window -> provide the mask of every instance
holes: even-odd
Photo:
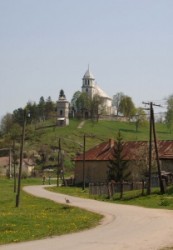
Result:
[[[64,111],[60,110],[60,116],[64,115],[63,114],[63,112]]]

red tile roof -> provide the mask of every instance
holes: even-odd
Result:
[[[110,139],[108,142],[104,142],[85,152],[85,160],[88,161],[106,161],[112,159],[113,159],[113,151],[114,143],[116,143],[116,142]],[[148,151],[148,145],[149,145],[148,141],[126,141],[128,142],[123,142],[123,151],[124,159],[128,160],[132,160],[139,159],[139,154],[141,158],[142,154],[144,157],[144,152]],[[160,159],[173,159],[173,141],[157,141],[159,156]],[[74,160],[79,161],[83,160],[83,154],[79,155]],[[153,144],[153,150],[154,148],[154,142]],[[146,153],[145,154],[146,157]]]

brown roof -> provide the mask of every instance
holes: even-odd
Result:
[[[108,140],[110,141],[104,142],[85,152],[85,160],[88,161],[92,160],[97,161],[106,161],[112,159],[113,159],[113,149],[115,141],[111,139]],[[146,155],[148,151],[148,145],[149,145],[148,141],[126,141],[128,142],[123,142],[123,151],[124,159],[129,160],[133,160],[146,157]],[[173,159],[173,141],[157,141],[159,156],[160,159]],[[83,160],[83,153],[75,158],[76,161],[80,161]],[[154,143],[153,145],[153,150],[154,148]]]

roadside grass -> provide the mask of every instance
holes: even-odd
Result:
[[[5,179],[0,179],[0,192],[1,196],[0,203],[0,244],[5,244],[14,242],[18,242],[34,240],[53,236],[76,232],[82,230],[90,228],[98,225],[102,217],[101,215],[93,213],[77,208],[66,205],[56,203],[45,199],[34,197],[28,194],[21,190],[21,194],[20,205],[17,209],[15,206],[15,197],[16,195],[13,190],[13,181]],[[40,184],[40,179],[27,179],[22,181],[23,185]]]
[[[97,196],[99,195],[90,195],[87,187],[83,192],[82,188],[76,187],[55,187],[51,186],[53,187],[48,187],[48,190],[61,193],[80,197],[84,198],[88,198],[98,200],[120,204],[131,205],[153,208],[168,209],[173,210],[173,186],[168,187],[166,193],[163,195],[160,194],[158,188],[153,188],[150,196],[146,195],[146,194],[142,196],[141,194],[141,190],[136,190],[125,192],[124,193],[123,199],[119,199],[119,193],[116,193],[110,200],[107,195]]]

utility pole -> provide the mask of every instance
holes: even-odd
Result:
[[[152,126],[153,120],[152,111],[153,109],[152,102],[150,102],[150,123],[149,138],[149,162],[148,177],[148,181],[147,194],[150,195],[151,193],[151,176],[152,160]]]
[[[59,137],[59,144],[58,155],[58,159],[57,172],[57,188],[59,185],[59,174],[60,170],[61,158],[60,160],[61,154],[61,140]]]
[[[16,161],[15,148],[15,141],[13,141],[13,151],[12,149],[13,153],[13,170],[14,184],[14,193],[16,193]]]
[[[10,180],[12,176],[11,170],[12,162],[11,157],[12,159],[11,155],[12,157],[11,151],[11,147],[9,150],[9,176]]]
[[[155,124],[154,113],[152,109],[153,115],[152,113],[153,119],[153,131],[154,139],[155,149],[156,157],[158,172],[159,181],[160,187],[160,191],[162,195],[163,193],[164,195],[165,191],[162,178],[161,175],[161,171],[159,157],[157,143],[156,135]]]
[[[154,140],[155,150],[157,163],[158,171],[159,183],[160,187],[160,191],[162,194],[165,193],[162,179],[161,175],[161,171],[160,166],[159,157],[157,145],[156,135],[155,126],[155,122],[154,115],[153,106],[157,106],[160,107],[160,105],[153,104],[152,102],[148,103],[142,102],[145,104],[150,105],[150,109],[149,107],[150,113],[150,123],[149,140],[149,167],[148,174],[149,176],[148,181],[148,185],[147,194],[150,195],[151,193],[151,175],[152,157],[152,133],[153,131]]]
[[[18,181],[18,185],[16,197],[16,207],[20,206],[19,205],[20,197],[21,181],[22,168],[23,158],[23,151],[24,145],[25,135],[26,119],[26,110],[24,110],[24,114],[22,132],[21,146],[20,149],[20,159],[19,170]]]
[[[86,137],[84,133],[83,142],[83,188],[82,186],[83,190],[85,190],[85,151],[86,141]]]

